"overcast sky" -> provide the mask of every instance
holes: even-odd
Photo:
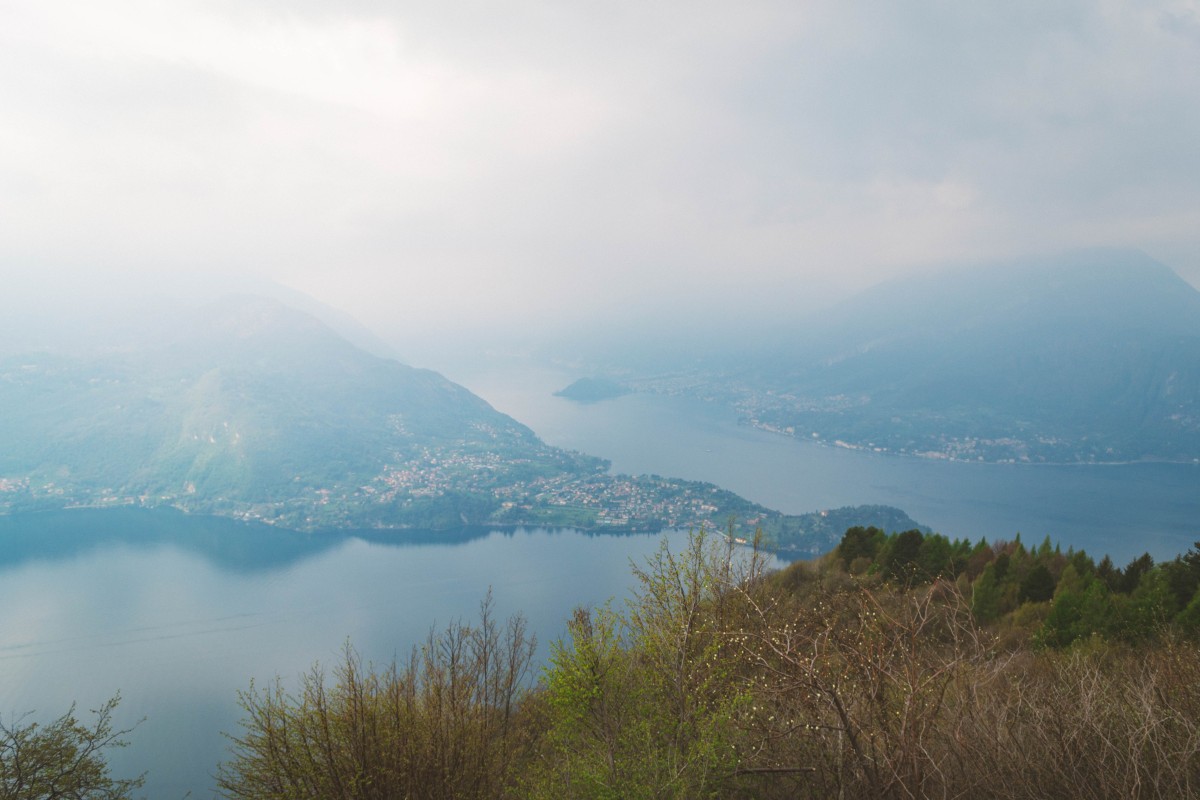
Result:
[[[1200,285],[1200,3],[1195,1],[811,2],[804,0],[716,2],[406,2],[274,0],[8,0],[0,4],[0,269],[7,278],[50,267],[61,275],[210,270],[267,277],[325,300],[387,335],[551,321],[606,312],[637,316],[669,308],[782,307],[925,265],[1099,245],[1139,247]]]

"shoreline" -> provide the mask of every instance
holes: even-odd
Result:
[[[1086,467],[1097,466],[1114,467],[1148,465],[1200,466],[1200,457],[1190,459],[1147,458],[1132,460],[1106,461],[1044,461],[971,459],[938,454],[900,452],[886,448],[875,448],[838,440],[832,442],[823,438],[804,438],[743,418],[738,418],[737,425],[761,431],[802,444],[869,455],[901,459],[915,459],[926,461],[964,464],[1024,467]]]

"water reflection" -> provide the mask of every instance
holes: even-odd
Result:
[[[78,510],[0,519],[0,709],[5,715],[35,709],[52,716],[78,700],[80,709],[94,708],[118,690],[124,695],[118,725],[148,719],[133,735],[133,746],[116,754],[112,763],[120,774],[150,770],[148,797],[210,796],[210,774],[225,752],[221,732],[237,728],[236,692],[280,674],[288,682],[317,661],[334,662],[348,639],[375,664],[403,655],[433,627],[472,617],[491,586],[500,616],[523,612],[546,654],[546,643],[561,634],[571,607],[623,596],[631,582],[629,561],[641,561],[659,546],[660,536],[590,536],[567,530],[470,531],[458,534],[296,534],[259,525],[166,512]],[[685,534],[674,532],[664,536],[679,547]]]
[[[20,567],[31,562],[47,562],[74,558],[119,546],[129,550],[150,550],[167,546],[196,555],[223,570],[236,573],[270,572],[290,568],[300,561],[320,555],[355,540],[390,548],[452,548],[485,538],[518,539],[527,529],[474,527],[448,531],[367,529],[296,532],[264,524],[227,518],[185,514],[173,509],[73,509],[0,516],[0,570]],[[566,529],[559,532],[583,538],[637,536],[618,532],[595,532]],[[555,529],[535,529],[551,535]]]
[[[337,546],[338,541],[332,537],[296,534],[269,526],[213,517],[194,516],[167,509],[152,510],[122,508],[118,509],[74,509],[0,517],[0,569],[20,567],[31,562],[51,562],[77,558],[117,547],[140,552],[168,546],[198,555],[225,570],[249,573],[279,569]]]

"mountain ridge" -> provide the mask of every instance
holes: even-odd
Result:
[[[1200,293],[1164,265],[1136,251],[1092,250],[890,281],[811,319],[788,341],[747,350],[736,365],[714,363],[686,374],[625,382],[644,391],[684,391],[734,406],[750,425],[836,444],[902,454],[969,460],[1059,463],[1151,460],[1190,461],[1200,458]]]

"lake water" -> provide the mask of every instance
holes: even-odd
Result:
[[[1108,553],[1120,565],[1147,551],[1157,559],[1172,558],[1200,539],[1200,464],[1062,465],[1016,465],[951,462],[894,456],[824,446],[740,425],[733,411],[684,397],[630,395],[584,406],[552,395],[579,376],[565,371],[509,365],[500,369],[463,368],[449,374],[500,409],[532,427],[547,442],[611,459],[614,471],[636,474],[652,473],[712,482],[772,508],[793,514],[862,503],[898,506],[917,521],[951,537],[1011,539],[1020,532],[1023,541],[1038,543],[1046,536],[1094,554]]]
[[[539,529],[457,535],[304,535],[226,520],[190,517],[172,512],[92,510],[0,518],[0,712],[6,719],[34,709],[43,717],[58,716],[77,700],[81,709],[95,708],[119,689],[123,696],[118,722],[125,725],[146,718],[131,736],[132,746],[111,756],[115,775],[132,775],[148,769],[147,798],[210,797],[212,772],[226,753],[222,731],[235,732],[238,719],[237,695],[254,677],[260,685],[278,675],[291,682],[315,662],[336,663],[346,640],[378,665],[406,655],[430,630],[458,618],[472,620],[490,586],[500,618],[522,611],[543,645],[560,634],[574,605],[602,603],[631,585],[630,560],[640,561],[659,547],[661,536],[590,536],[576,532]],[[686,534],[665,535],[678,548]]]
[[[165,513],[110,509],[0,518],[0,712],[6,719],[34,708],[44,716],[61,714],[74,699],[85,710],[122,691],[119,723],[147,719],[131,736],[134,745],[111,758],[118,775],[151,770],[145,796],[156,798],[210,797],[210,775],[226,751],[221,732],[237,730],[237,691],[277,675],[291,681],[315,662],[335,663],[347,639],[376,664],[404,654],[434,626],[472,617],[490,585],[501,617],[521,610],[544,645],[560,634],[573,605],[602,603],[629,590],[629,559],[640,561],[660,544],[659,536],[590,536],[570,531],[526,530],[455,535],[303,535],[235,522]],[[860,503],[889,503],[948,536],[1040,539],[1045,536],[1126,562],[1143,551],[1168,559],[1200,538],[1200,465],[1160,465],[1042,467],[949,463],[890,457],[818,446],[741,426],[730,412],[683,398],[632,395],[583,407],[551,395],[576,376],[554,370],[506,370],[449,372],[498,407],[529,425],[548,442],[610,458],[615,470],[712,481],[771,507],[794,513]],[[678,548],[685,534],[667,534]]]

